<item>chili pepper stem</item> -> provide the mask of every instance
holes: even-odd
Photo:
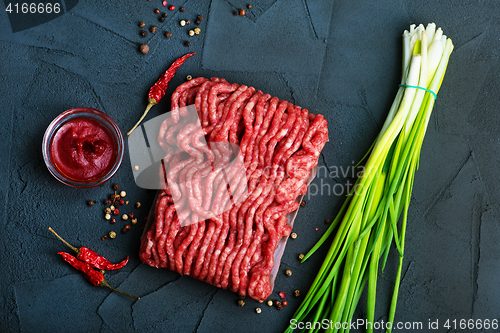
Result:
[[[59,235],[50,227],[48,229],[60,240],[70,248],[78,254],[80,253],[79,249],[75,247],[70,244]]]
[[[106,287],[112,290],[120,293],[133,298],[137,300],[141,299],[139,298],[141,297],[134,296],[112,287],[105,281],[107,280],[103,280],[100,284],[99,286],[104,287]]]
[[[155,100],[153,99],[149,99],[148,102],[149,102],[144,112],[139,120],[127,134],[127,136],[131,134],[135,129],[142,121],[145,117],[153,105],[157,104]]]

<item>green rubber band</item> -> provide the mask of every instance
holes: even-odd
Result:
[[[422,87],[409,85],[399,84],[400,87],[406,87],[419,89],[424,90],[433,94],[435,99],[437,99],[437,94],[431,90],[427,89]]]

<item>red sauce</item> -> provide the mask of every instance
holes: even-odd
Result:
[[[65,176],[79,182],[93,181],[101,178],[107,174],[113,166],[117,152],[117,145],[108,129],[107,129],[94,120],[82,118],[70,120],[60,127],[54,135],[50,147],[50,155],[55,167]]]

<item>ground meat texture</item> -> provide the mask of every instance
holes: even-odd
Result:
[[[139,256],[142,262],[154,267],[163,267],[258,300],[265,300],[272,292],[271,273],[275,264],[274,257],[279,241],[291,232],[287,216],[300,206],[296,199],[307,191],[307,180],[328,138],[327,123],[323,116],[310,113],[306,110],[251,87],[228,82],[220,78],[205,78],[199,77],[181,84],[172,95],[172,114],[160,126],[158,140],[166,155],[159,170],[163,190],[159,191],[148,223],[142,236]],[[197,114],[190,114],[190,105],[194,105]]]

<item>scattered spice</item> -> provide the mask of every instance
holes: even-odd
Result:
[[[126,196],[126,192],[125,191],[121,191],[120,193],[120,197],[122,197],[122,198]]]
[[[127,224],[128,225],[125,225],[122,229],[122,233],[126,233],[129,229],[130,231],[131,226]]]
[[[136,208],[140,208],[141,207],[141,203],[140,202],[136,202],[135,205]]]
[[[247,9],[252,9],[252,5],[251,4],[247,4]]]
[[[260,314],[261,312],[261,308],[257,308],[255,309],[256,313]]]
[[[135,165],[137,166],[134,166],[134,170],[138,171],[139,170],[139,166]],[[170,35],[171,37],[171,34]],[[167,37],[168,37],[168,36],[167,35]]]
[[[237,305],[241,307],[245,305],[245,304],[244,300],[240,299],[239,301],[238,299]]]
[[[157,7],[154,11],[155,14],[159,14],[160,12],[160,11]]]
[[[171,5],[167,8],[172,11],[175,10],[175,6],[173,5]]]
[[[138,300],[141,299],[140,298],[121,291],[114,288],[109,285],[106,280],[102,272],[96,270],[90,265],[83,261],[78,260],[75,256],[65,252],[58,252],[63,258],[67,262],[73,267],[83,272],[85,278],[89,281],[95,286],[106,287]]]
[[[172,33],[167,31],[167,33],[166,31],[164,35],[167,39],[168,38],[172,37]],[[135,170],[139,170],[138,166],[136,166],[137,169]]]
[[[168,3],[167,1],[163,1],[162,3],[164,7],[166,7]]]
[[[120,189],[120,185],[118,183],[114,183],[112,187],[114,191],[115,189],[115,191],[119,189]]]
[[[162,16],[158,18],[158,21],[162,23],[165,21],[165,18]]]
[[[189,30],[188,33],[189,36],[194,36],[195,34],[194,30]]]
[[[112,231],[110,231],[108,235],[109,235],[109,238],[114,239],[116,236],[116,232]]]
[[[306,203],[303,199],[300,204],[301,207],[303,207],[307,204]]]
[[[165,18],[169,15],[165,12],[163,14],[162,12],[162,17]]]
[[[108,199],[104,199],[106,200],[103,200],[103,204],[106,205],[108,205],[112,202]]]
[[[115,206],[112,205],[109,207],[110,211],[109,213],[111,213],[111,211],[114,211],[116,209]]]
[[[108,235],[103,235],[101,238],[102,241],[105,241],[107,239]]]
[[[192,80],[192,76],[191,75],[187,75],[186,78],[187,82],[188,81]]]
[[[233,15],[236,15],[234,16],[239,15],[239,12],[235,10],[234,12],[233,10]]]
[[[92,200],[88,200],[87,203],[87,205],[91,207],[92,206],[94,205],[94,201]]]
[[[195,19],[195,24],[197,25],[201,24],[201,20],[197,19],[196,21]]]
[[[55,236],[76,253],[75,259],[81,260],[81,261],[94,268],[101,269],[113,270],[121,268],[125,266],[129,259],[129,257],[117,264],[111,262],[102,256],[93,251],[88,248],[83,246],[79,248],[73,246],[56,233],[53,229],[49,227],[49,231],[51,231]]]
[[[113,215],[119,215],[119,210],[118,209],[114,209],[113,211]]]
[[[303,254],[299,254],[298,258],[300,259],[298,260],[301,260],[306,256]]]
[[[111,219],[111,215],[107,213],[108,214],[104,214],[106,215],[104,216],[106,220],[110,220]]]
[[[114,218],[113,217],[110,221],[111,224],[115,224],[116,223],[116,219]]]
[[[124,205],[125,203],[126,202],[122,199],[120,199],[118,203],[121,205]]]
[[[289,269],[288,268],[285,272],[285,273],[287,276],[291,276],[292,275],[292,271]]]
[[[297,234],[294,232],[295,233],[291,233],[290,236],[292,239],[296,239],[297,238]]]
[[[329,224],[330,223],[330,219],[326,218],[328,219],[325,219],[325,224]]]
[[[301,295],[300,290],[296,290],[295,289],[294,294],[295,297],[299,297]]]
[[[184,46],[188,46],[187,47],[191,45],[192,44],[188,41],[185,41],[184,44]]]
[[[281,299],[284,299],[286,297],[286,293],[284,292],[280,292],[279,295]]]
[[[197,20],[201,21],[205,18],[201,15],[198,15],[197,18]]]
[[[128,217],[131,218],[135,218],[135,214],[132,212],[128,214]]]
[[[273,301],[271,300],[270,299],[267,303],[268,306],[272,306],[273,305]]]
[[[195,28],[194,31],[196,35],[197,33],[197,35],[201,32],[200,28]]]
[[[185,26],[186,25],[186,21],[184,20],[182,20],[179,22],[180,26]]]
[[[186,25],[189,25],[191,23],[190,20],[186,20]]]
[[[145,23],[144,22],[140,22],[139,25],[139,27],[143,28],[144,26],[145,28]]]
[[[316,231],[320,230],[318,229],[320,228],[315,228]]]
[[[283,301],[282,304],[283,306],[287,306],[288,304],[288,302],[287,301]]]
[[[274,306],[278,308],[280,305],[281,307],[281,302],[279,300],[275,300],[274,302]]]
[[[144,54],[147,54],[149,51],[149,46],[145,44],[141,44],[140,47],[140,52]]]
[[[132,218],[131,221],[132,226],[133,225],[137,224],[137,220],[138,222],[137,218]]]
[[[121,220],[128,220],[128,215],[124,214],[123,214],[121,218],[123,219]]]
[[[247,12],[243,9],[241,9],[240,8],[239,13],[240,16],[244,16],[246,13]]]
[[[185,11],[185,7],[180,7],[179,10],[180,12],[184,12]]]

